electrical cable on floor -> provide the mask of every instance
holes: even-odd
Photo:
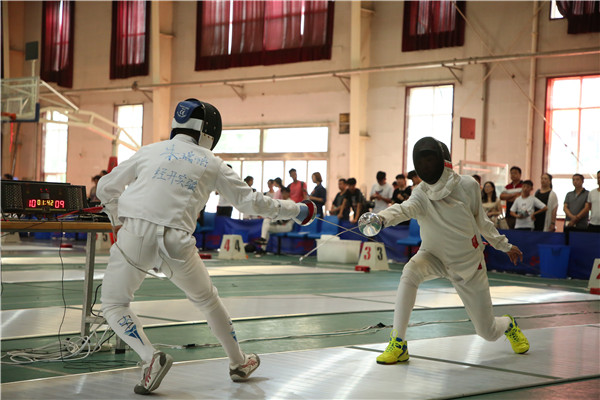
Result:
[[[316,338],[366,334],[373,334],[378,332],[383,329],[392,328],[392,325],[386,325],[381,322],[375,325],[372,325],[355,330],[345,330],[311,334],[293,335],[289,335],[270,337],[254,338],[239,340],[240,344],[244,343],[290,339],[297,339]],[[212,348],[222,346],[218,343],[214,343],[198,344],[194,343],[182,345],[176,345],[160,343],[155,343],[154,347],[160,347],[176,349],[203,348]],[[590,314],[598,314],[600,311],[585,311],[583,312],[577,312],[520,316],[515,315],[514,318],[519,320],[523,319],[542,318],[547,318],[551,317]],[[450,320],[427,321],[411,323],[407,327],[417,327],[436,324],[463,323],[472,321],[468,318],[464,319]]]

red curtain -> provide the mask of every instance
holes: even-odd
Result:
[[[74,32],[74,12],[75,2],[67,1],[44,1],[42,13],[42,43],[41,56],[40,75],[42,79],[48,82],[56,82],[58,85],[71,88],[73,79],[73,54]]]
[[[600,1],[567,1],[557,0],[557,7],[562,15],[567,18],[568,24],[568,33],[573,34],[595,32],[600,32]]]
[[[334,5],[332,1],[289,1],[281,0],[259,1],[250,0],[244,1],[215,0],[198,2],[197,17],[197,35],[196,70],[222,69],[241,66],[278,64],[331,58],[331,51]]]
[[[130,1],[113,1],[112,8],[112,26],[111,49],[110,72],[110,79],[114,79],[125,78],[133,76],[148,75],[149,71],[149,39],[150,15],[151,7],[145,0],[132,0]]]
[[[404,7],[403,33],[402,44],[402,51],[406,52],[410,51],[434,49],[447,47],[462,46],[464,43],[464,37],[465,23],[463,17],[457,12],[453,1],[406,1]],[[466,6],[466,1],[457,1],[456,4],[464,15]]]

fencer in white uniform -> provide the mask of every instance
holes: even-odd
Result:
[[[392,226],[415,217],[419,224],[422,243],[419,250],[404,267],[396,297],[393,327],[390,343],[386,351],[377,358],[377,363],[390,364],[408,360],[409,356],[405,338],[410,315],[415,303],[418,286],[424,281],[439,278],[446,278],[452,283],[461,299],[478,335],[489,341],[495,341],[506,332],[516,353],[523,353],[529,349],[527,340],[510,316],[494,317],[485,263],[483,254],[484,246],[481,235],[495,248],[507,253],[513,263],[523,256],[517,246],[509,244],[507,238],[499,233],[483,211],[480,192],[478,183],[471,176],[460,176],[453,171],[449,151],[444,144],[431,137],[418,140],[413,151],[413,158],[417,173],[423,182],[414,189],[410,198],[401,204],[396,204],[378,213],[365,215],[359,223],[362,231],[370,235],[376,234],[381,226]]]
[[[172,125],[171,140],[150,144],[142,148],[100,180],[97,192],[117,234],[117,242],[111,247],[109,262],[102,285],[102,312],[111,327],[143,360],[142,382],[134,387],[135,394],[148,394],[157,388],[173,361],[171,356],[155,349],[145,334],[140,320],[130,308],[130,303],[150,269],[157,268],[185,293],[188,299],[205,314],[209,327],[222,345],[230,361],[230,376],[234,381],[246,379],[260,365],[259,357],[254,354],[246,355],[239,346],[231,320],[213,285],[202,260],[198,255],[193,236],[197,216],[215,189],[242,212],[256,214],[276,220],[293,218],[298,223],[308,224],[314,219],[315,209],[314,204],[275,200],[254,191],[211,151],[217,143],[221,133],[221,118],[217,109],[210,104],[193,99],[178,103]]]

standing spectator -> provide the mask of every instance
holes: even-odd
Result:
[[[93,186],[90,190],[89,200],[88,198],[89,203],[100,203],[100,199],[96,196],[96,192],[98,183],[101,177],[101,175],[94,175],[96,176],[92,177]]]
[[[392,202],[395,204],[400,204],[404,201],[408,200],[411,194],[411,190],[410,187],[407,187],[406,178],[404,174],[399,174],[395,176],[396,180],[397,186],[392,195]]]
[[[522,184],[521,175],[521,169],[516,166],[512,166],[510,172],[511,182],[505,186],[504,191],[500,194],[500,199],[506,201],[506,222],[508,223],[509,229],[514,229],[516,220],[510,213],[513,203],[516,198],[520,197],[521,193]]]
[[[413,171],[408,172],[407,177],[409,179],[412,181],[412,186],[410,187],[411,191],[412,192],[421,181],[421,178],[420,178],[415,170],[411,170]]]
[[[583,186],[584,176],[578,173],[573,175],[572,180],[575,190],[567,193],[563,208],[566,215],[564,233],[565,231],[565,239],[567,246],[569,243],[569,235],[570,231],[574,231],[587,230],[588,225],[589,203],[587,202],[588,196],[588,191]]]
[[[325,203],[327,195],[326,190],[322,185],[322,175],[318,171],[312,174],[312,182],[318,185],[314,188],[309,197],[309,200],[312,200],[315,204],[317,208],[317,212],[316,213],[318,217],[323,218],[324,214],[323,211],[323,207]]]
[[[393,190],[392,186],[386,183],[386,173],[382,171],[378,171],[376,175],[377,183],[373,185],[370,194],[370,200],[374,202],[373,212],[377,213],[383,210],[388,207],[392,200],[393,194]]]
[[[588,206],[591,210],[591,215],[588,227],[588,231],[593,232],[600,232],[600,170],[597,173],[597,180],[598,188],[589,192],[587,202]]]
[[[502,213],[501,201],[497,197],[495,184],[491,181],[487,181],[484,185],[482,192],[482,205],[483,209],[486,213],[487,217],[493,222],[495,227],[498,227],[498,221],[499,217]]]
[[[552,175],[545,173],[541,177],[541,188],[535,192],[535,197],[542,201],[548,207],[547,211],[540,213],[534,222],[534,231],[554,232],[556,228],[556,218],[558,206],[558,199],[556,194],[552,189]]]
[[[530,195],[533,188],[533,181],[527,180],[522,183],[522,191],[521,196],[515,199],[510,209],[510,213],[516,220],[514,229],[521,230],[527,230],[531,231],[534,227],[535,215],[539,214],[547,210],[547,206],[537,198]],[[538,208],[537,212],[534,208]]]
[[[274,185],[276,189],[277,187],[277,192],[276,190],[273,196],[273,199],[282,199],[282,194],[281,192],[283,188],[282,178],[278,177],[274,179]]]
[[[263,194],[271,198],[274,198],[275,191],[274,190],[274,181],[273,179],[269,179],[267,182],[268,187],[268,191]]]
[[[353,214],[352,223],[357,223],[359,217],[366,211],[365,200],[364,196],[360,190],[356,187],[356,183],[357,183],[355,178],[349,178],[347,181],[347,189],[344,195],[344,200],[342,205],[342,209],[348,209],[348,213],[352,208]],[[341,210],[338,216],[340,220],[343,213]]]
[[[337,215],[339,220],[349,220],[349,209],[345,208],[342,208],[345,195],[347,188],[347,180],[341,177],[338,181],[338,187],[339,191],[336,195],[332,203],[332,206],[330,210],[330,215]]]
[[[252,188],[254,180],[255,179],[251,176],[248,176],[244,178],[244,180],[252,189],[254,193],[257,190],[254,188]]]
[[[290,199],[297,203],[307,199],[308,194],[307,193],[306,183],[301,181],[297,180],[297,174],[296,169],[293,168],[289,170],[289,174],[293,181],[288,187],[290,191]]]

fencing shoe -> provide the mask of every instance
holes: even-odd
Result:
[[[376,359],[378,364],[387,364],[385,365],[395,364],[399,362],[405,362],[409,360],[409,355],[407,347],[407,342],[397,337],[397,331],[393,330],[391,333],[389,343],[385,351],[380,355]]]
[[[134,391],[136,394],[145,395],[149,394],[153,391],[158,388],[164,377],[171,367],[174,359],[171,356],[160,351],[154,352],[151,362],[142,364],[143,372],[141,382],[135,386]]]
[[[505,332],[506,337],[508,338],[515,353],[519,354],[523,354],[527,352],[530,347],[529,343],[527,339],[518,326],[517,323],[513,317],[509,315],[503,315],[506,317],[510,318],[511,322],[508,328]]]
[[[244,381],[248,379],[253,372],[259,367],[260,363],[260,357],[256,354],[245,355],[245,360],[243,364],[239,364],[236,366],[230,366],[230,371],[229,371],[231,379],[236,382],[240,381]]]

